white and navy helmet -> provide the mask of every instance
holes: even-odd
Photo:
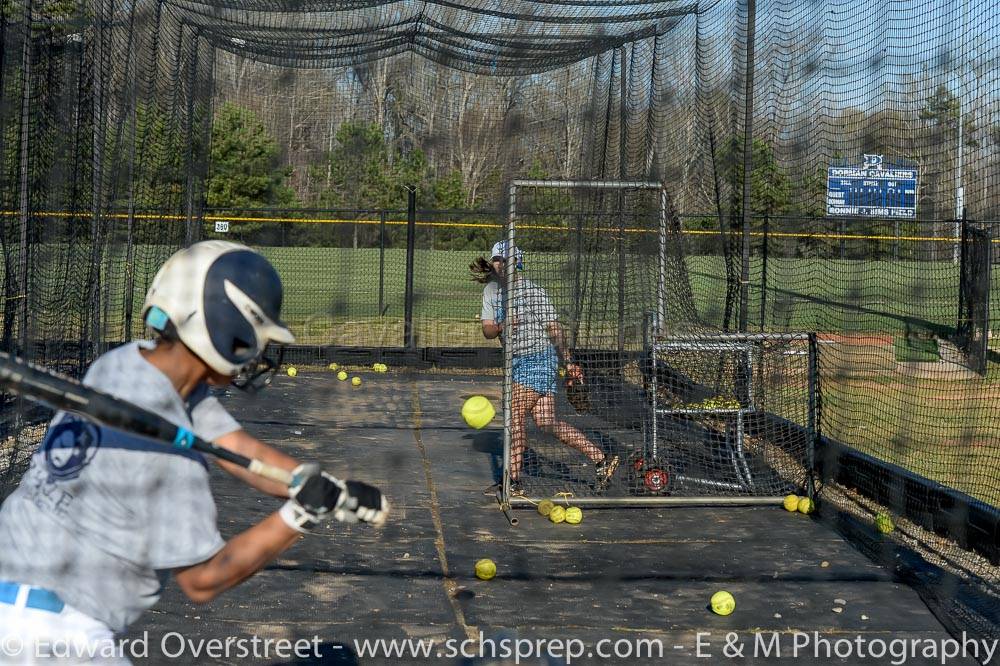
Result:
[[[503,258],[505,261],[507,257],[507,240],[502,240],[495,243],[492,247],[490,256],[491,261],[496,258]],[[523,252],[515,245],[513,249],[517,269],[523,270]]]
[[[247,371],[260,361],[269,342],[281,345],[294,343],[294,336],[280,320],[282,285],[277,271],[264,257],[243,245],[227,241],[211,240],[194,244],[173,254],[161,267],[148,290],[142,312],[145,324],[161,333],[178,339],[210,367],[221,374],[234,377]]]

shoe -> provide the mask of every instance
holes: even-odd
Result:
[[[602,490],[606,488],[618,467],[620,462],[619,456],[615,455],[610,457],[606,457],[603,461],[596,466],[597,487]]]
[[[526,492],[521,482],[517,481],[511,481],[510,488],[510,496],[515,497],[522,497],[526,496]]]
[[[489,486],[483,490],[483,496],[492,497],[496,495],[501,489],[502,483],[498,482]]]

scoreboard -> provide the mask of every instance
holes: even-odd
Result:
[[[856,216],[874,218],[895,218],[916,219],[917,169],[883,166],[881,155],[864,155],[865,165],[857,166],[830,167],[828,171],[827,194],[827,216]]]

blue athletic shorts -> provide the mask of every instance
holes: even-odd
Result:
[[[550,346],[547,350],[533,354],[513,357],[513,381],[542,395],[554,395],[556,391],[556,381],[558,366],[558,357],[554,347]]]

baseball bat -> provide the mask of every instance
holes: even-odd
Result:
[[[291,472],[236,453],[200,438],[188,429],[178,426],[158,415],[128,402],[84,385],[72,379],[21,361],[0,351],[0,386],[31,400],[44,403],[53,408],[74,413],[107,426],[139,434],[176,448],[193,449],[240,466],[258,475],[288,486],[294,482]]]

